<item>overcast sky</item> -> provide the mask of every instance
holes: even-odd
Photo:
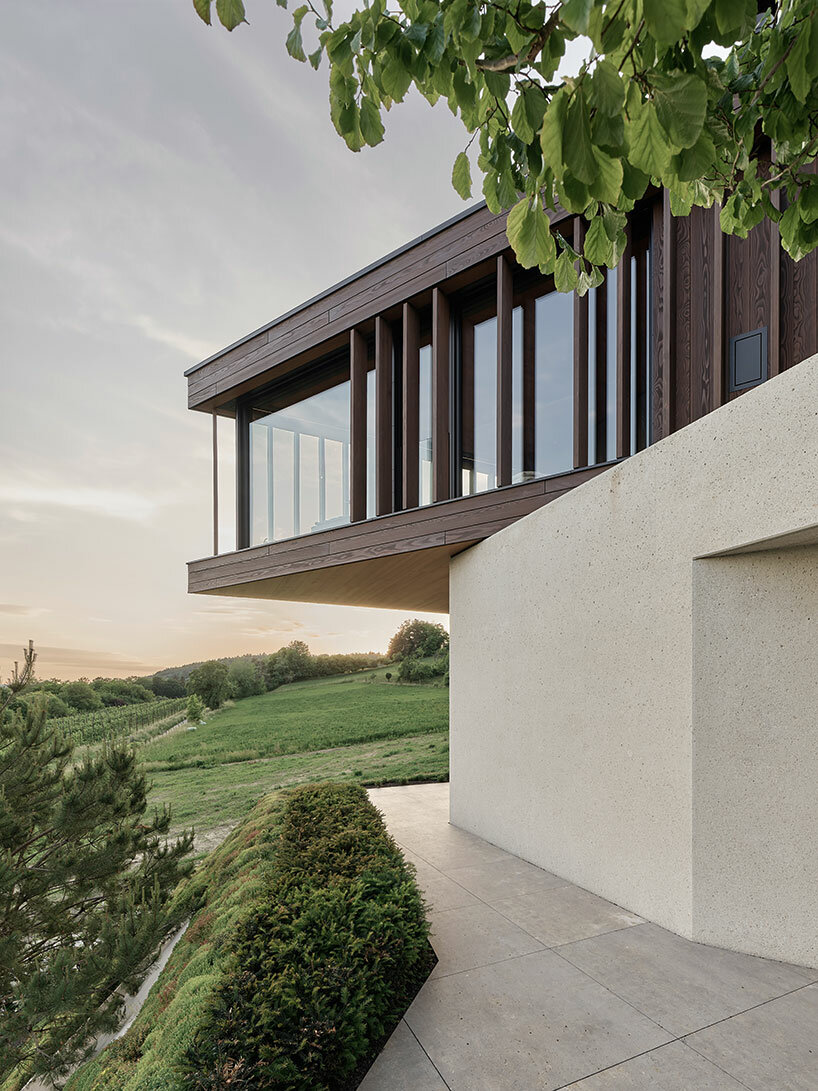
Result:
[[[40,645],[40,675],[128,674],[209,656],[273,650],[294,638],[306,639],[315,651],[381,649],[404,613],[187,596],[185,562],[210,552],[210,419],[186,410],[185,368],[462,209],[449,181],[452,161],[465,140],[445,106],[433,110],[419,97],[390,114],[386,144],[355,156],[346,150],[328,120],[326,74],[292,62],[283,48],[289,17],[270,0],[251,0],[251,23],[231,35],[200,23],[187,0],[30,0],[4,6],[0,53],[0,263],[3,289],[0,295],[0,669],[5,677],[10,660],[30,636]]]

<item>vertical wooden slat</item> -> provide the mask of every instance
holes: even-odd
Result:
[[[218,415],[215,410],[212,414],[212,446],[213,478],[212,482],[213,492],[213,555],[217,556],[219,552],[219,487],[218,438]]]
[[[376,508],[377,515],[389,514],[393,511],[394,477],[393,394],[393,338],[391,325],[379,315],[375,321],[376,416],[375,428]]]
[[[573,385],[574,389],[573,406],[573,456],[575,469],[588,465],[588,402],[589,304],[587,293],[581,296],[575,291],[573,301],[574,346],[573,361]],[[578,215],[574,218],[573,233],[573,246],[579,253],[583,253],[585,234],[585,224]]]
[[[595,292],[595,312],[596,318],[595,341],[596,362],[595,367],[595,389],[593,394],[595,407],[595,462],[607,462],[607,397],[608,343],[608,283],[606,270],[605,280]]]
[[[350,521],[355,522],[366,519],[367,499],[367,350],[366,341],[362,333],[353,328],[350,332],[350,486]]]
[[[666,189],[663,193],[662,226],[663,243],[662,248],[662,289],[663,293],[661,342],[662,346],[662,382],[661,386],[663,398],[662,415],[662,437],[668,437],[674,429],[675,411],[675,386],[676,382],[674,320],[676,309],[676,228],[675,221],[671,213],[669,196]]]
[[[647,343],[648,320],[647,305],[647,249],[640,245],[639,252],[636,257],[635,314],[635,327],[631,336],[635,338],[636,420],[635,450],[640,451],[646,449],[648,442],[648,366]]]
[[[780,234],[778,225],[770,221],[769,243],[770,247],[770,289],[768,344],[768,376],[773,377],[780,373],[781,317],[781,255]],[[773,193],[773,200],[777,203],[780,198],[780,191]]]
[[[450,417],[449,400],[450,378],[450,309],[448,297],[435,286],[432,298],[432,501],[449,499],[451,474],[450,465]]]
[[[511,263],[501,254],[497,259],[496,276],[497,310],[497,381],[496,465],[497,486],[505,486],[511,484],[512,468],[512,414],[513,402],[512,349],[513,277]]]
[[[617,386],[616,419],[617,428],[616,449],[617,458],[623,458],[631,454],[631,266],[632,250],[630,238],[630,227],[628,226],[628,242],[618,267],[617,284]]]
[[[403,376],[402,409],[403,416],[402,485],[403,507],[407,509],[418,507],[419,498],[419,320],[417,311],[410,303],[403,303],[403,343],[402,366]]]
[[[712,409],[718,409],[725,401],[725,379],[726,361],[724,328],[725,238],[720,226],[720,205],[716,204],[713,208],[713,278],[712,325],[712,394],[713,402]]]
[[[535,471],[536,453],[536,306],[534,298],[527,297],[523,304],[523,469],[526,474],[533,475]]]

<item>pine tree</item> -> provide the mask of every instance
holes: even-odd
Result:
[[[135,991],[165,937],[177,922],[168,907],[170,893],[191,865],[185,859],[192,846],[192,833],[169,843],[170,812],[166,809],[146,818],[148,784],[133,750],[112,746],[77,762],[71,742],[49,725],[43,701],[3,718],[3,708],[20,688],[17,670],[0,704],[0,1085],[19,1088],[33,1075],[57,1076],[83,1056],[97,1033],[114,1029],[121,1015],[120,990]],[[31,662],[27,676],[32,677],[34,652],[30,649]]]

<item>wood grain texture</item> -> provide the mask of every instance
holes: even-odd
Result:
[[[720,227],[720,205],[715,205],[711,212],[711,226],[713,243],[712,264],[713,262],[712,337],[711,366],[712,370],[712,396],[711,409],[719,408],[725,401],[727,359],[726,354],[724,306],[725,288],[725,259],[726,239]]]
[[[443,290],[436,287],[432,295],[432,470],[432,498],[437,501],[449,499],[451,474],[450,469],[450,407],[449,398],[451,363],[451,321],[449,301]]]
[[[191,562],[188,567],[190,592],[438,611],[448,611],[448,560],[453,554],[481,540],[602,472],[605,467],[596,467],[450,501],[284,541]]]
[[[533,473],[535,469],[536,409],[536,306],[534,298],[526,297],[522,303],[523,311],[523,471]]]
[[[497,484],[503,486],[511,484],[512,468],[512,413],[513,403],[512,348],[513,280],[511,263],[502,255],[497,258],[496,273],[497,351],[496,446]]]

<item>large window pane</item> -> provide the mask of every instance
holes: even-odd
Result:
[[[535,465],[537,476],[545,476],[567,471],[573,467],[573,295],[554,291],[537,299],[535,306],[535,323],[536,331],[535,364],[536,372]]]
[[[250,516],[251,544],[255,545],[329,528],[349,522],[349,430],[350,394],[349,381],[344,381],[321,392],[270,412],[264,412],[269,407],[263,403],[252,409],[250,429]],[[267,402],[276,403],[274,395]]]
[[[491,318],[472,326],[466,331],[469,349],[464,349],[462,384],[463,399],[461,423],[462,441],[461,476],[461,488],[463,495],[481,492],[496,487],[496,375],[497,319]]]
[[[432,503],[432,355],[431,344],[420,347],[419,356],[419,447],[418,457],[419,487],[419,502],[421,506]]]
[[[525,472],[524,457],[524,383],[523,360],[523,308],[519,306],[513,309],[512,318],[512,482],[517,483],[532,475]]]
[[[367,456],[366,461],[367,483],[367,518],[373,518],[376,513],[376,410],[376,400],[375,370],[371,369],[367,374]]]

